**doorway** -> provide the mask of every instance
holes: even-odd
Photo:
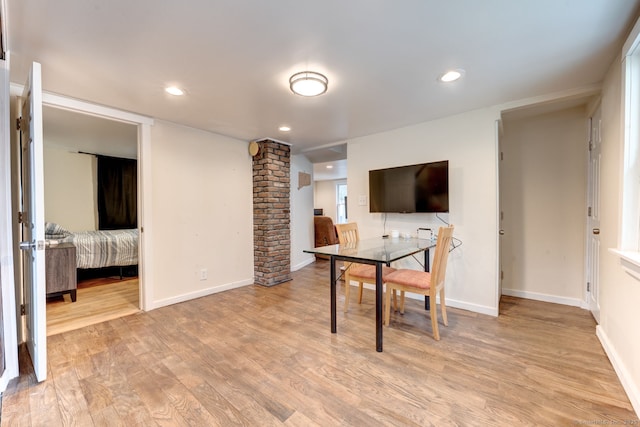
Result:
[[[58,278],[59,274],[55,271],[65,267],[57,261],[71,243],[77,258],[77,291],[50,293],[49,285],[47,292],[47,335],[52,335],[134,313],[140,310],[137,250],[128,265],[123,265],[117,251],[131,249],[120,245],[120,233],[113,231],[102,231],[98,233],[101,214],[98,205],[99,186],[98,165],[102,158],[136,165],[138,149],[138,131],[136,125],[49,106],[43,106],[43,144],[45,220],[48,229],[59,230],[59,237],[55,234],[47,235],[50,242],[61,242],[46,249],[48,279]],[[108,252],[100,252],[100,246],[106,237],[110,239],[108,245],[118,250],[105,257]],[[134,180],[123,192],[137,196],[136,184]],[[137,228],[134,221],[128,228]]]
[[[578,101],[540,106],[503,114],[503,133],[500,139],[501,148],[500,179],[500,228],[505,231],[501,238],[501,260],[502,294],[512,296],[581,307],[585,305],[585,245],[587,178],[587,115],[586,106],[588,99]]]

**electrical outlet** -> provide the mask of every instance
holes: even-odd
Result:
[[[202,281],[207,280],[208,274],[208,272],[206,268],[204,268],[200,270],[200,280]]]
[[[367,204],[367,196],[365,195],[360,195],[359,198],[359,206],[366,206]]]

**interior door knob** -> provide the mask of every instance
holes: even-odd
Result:
[[[499,229],[499,235],[504,235],[505,233],[505,231],[501,229],[500,231]]]
[[[600,233],[600,229],[598,228],[594,228],[592,231],[594,235],[599,235]]]

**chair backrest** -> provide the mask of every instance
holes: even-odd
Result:
[[[335,225],[338,237],[339,244],[353,243],[359,241],[359,235],[358,230],[357,223],[348,223],[344,224],[337,224]]]
[[[449,252],[450,252],[450,247],[453,236],[454,225],[450,225],[447,227],[440,227],[438,233],[435,252],[431,277],[431,290],[439,290],[444,284],[446,270]]]

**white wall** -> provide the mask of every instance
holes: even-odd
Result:
[[[314,244],[313,209],[314,196],[313,189],[313,184],[300,188],[298,184],[299,172],[308,173],[311,177],[311,183],[313,183],[313,164],[303,155],[293,155],[291,158],[290,170],[291,186],[290,192],[291,250],[291,270],[295,271],[313,262],[315,258],[313,254],[304,253],[303,250],[313,248]]]
[[[95,156],[70,152],[64,148],[53,146],[45,143],[44,152],[44,181],[45,221],[57,223],[71,231],[97,230],[96,170],[96,160]]]
[[[153,235],[153,253],[148,261],[154,280],[147,285],[152,287],[152,308],[166,305],[253,283],[253,238],[252,161],[247,149],[247,142],[166,122],[156,121],[151,130],[150,162],[142,160],[151,170],[151,230],[145,230]],[[207,269],[207,280],[200,280],[201,269]]]
[[[618,234],[621,227],[620,219],[621,215],[620,200],[622,189],[621,171],[623,170],[622,155],[624,144],[622,129],[621,107],[623,96],[623,88],[621,80],[621,62],[619,56],[613,63],[603,84],[602,108],[602,140],[601,187],[601,210],[600,237],[601,241],[600,264],[600,324],[597,328],[598,335],[622,382],[634,406],[636,413],[640,414],[640,327],[640,281],[625,273],[621,268],[619,258],[608,251],[608,248],[616,248],[618,244]]]
[[[349,162],[348,178],[349,220],[358,222],[361,238],[381,236],[385,231],[383,214],[370,214],[368,205],[360,206],[357,202],[362,194],[368,198],[368,170],[442,160],[449,160],[450,213],[439,215],[445,220],[455,225],[454,236],[462,241],[462,246],[451,252],[447,272],[447,304],[486,314],[497,315],[497,234],[497,184],[496,161],[497,157],[495,124],[500,115],[498,109],[482,109],[388,132],[377,134],[348,141],[348,158],[359,160]],[[433,214],[387,214],[386,231],[397,229],[415,234],[418,227],[429,227],[437,229],[443,223]]]
[[[314,181],[314,196],[313,207],[319,209],[323,209],[323,215],[331,218],[335,225],[337,222],[337,196],[336,187],[338,182],[345,182],[345,180],[336,181],[335,180]]]
[[[501,163],[501,208],[504,213],[502,227],[505,231],[502,241],[503,294],[577,306],[582,306],[586,281],[584,277],[586,210],[587,117],[583,107],[579,107],[531,117],[504,121],[504,133],[501,141],[504,159]]]

